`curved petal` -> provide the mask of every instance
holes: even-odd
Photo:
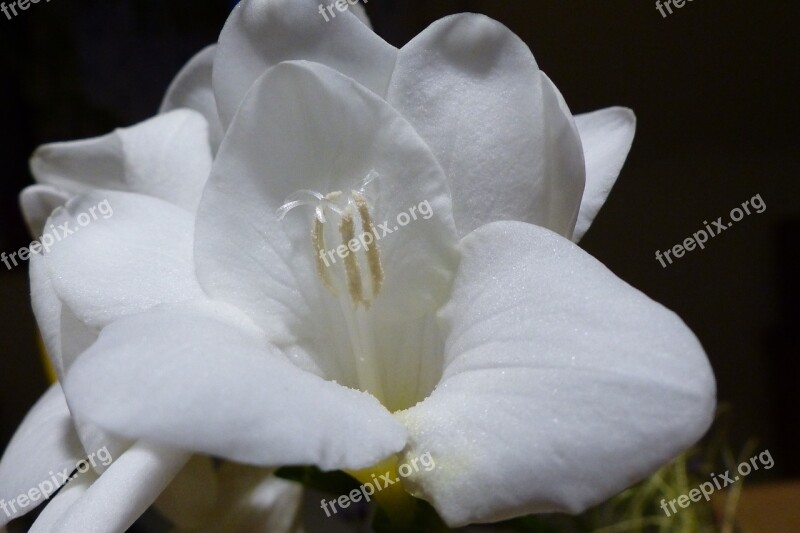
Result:
[[[350,10],[328,12],[317,0],[251,0],[238,4],[229,17],[221,33],[213,73],[213,84],[222,123],[227,127],[231,122],[238,107],[253,83],[269,68],[287,60],[307,60],[327,65],[357,81],[377,94],[384,95],[394,66],[397,50],[379,37]]]
[[[54,288],[44,257],[38,253],[31,256],[29,270],[32,308],[49,358],[58,376],[62,377],[64,368],[61,355],[61,344],[62,330],[61,326],[62,304]]]
[[[110,468],[101,476],[71,505],[64,510],[61,517],[50,531],[54,533],[73,533],[77,531],[126,531],[147,509],[186,463],[190,456],[184,452],[148,443],[139,442],[114,461]]]
[[[142,311],[158,304],[202,298],[204,294],[198,285],[194,270],[192,246],[194,219],[189,213],[159,199],[135,194],[109,191],[98,191],[75,198],[53,214],[50,223],[56,228],[53,239],[59,238],[45,255],[53,285],[59,297],[85,325],[98,328],[124,315]],[[91,216],[92,210],[106,202],[103,216]]]
[[[59,299],[52,282],[51,277],[43,256],[36,254],[31,257],[30,266],[31,292],[33,308],[45,345],[47,353],[59,380],[63,380],[67,371],[78,356],[97,340],[97,331],[84,323]],[[107,433],[77,417],[72,417],[72,423],[87,454],[105,448],[114,457],[119,456],[132,443]],[[92,466],[97,473],[102,473],[107,465],[97,463]]]
[[[449,332],[445,350],[447,364],[442,381],[428,399],[397,416],[408,426],[412,440],[406,459],[430,452],[438,467],[430,472],[420,471],[409,479],[419,495],[429,500],[450,525],[492,521],[529,513],[561,511],[578,512],[614,494],[646,476],[697,440],[711,424],[715,403],[715,383],[709,364],[697,339],[676,315],[629,286],[571,242],[537,226],[510,222],[487,225],[463,240],[464,255],[451,300],[441,313]]]
[[[70,371],[64,385],[75,412],[114,433],[134,438],[145,438],[236,461],[267,466],[290,464],[315,464],[324,469],[364,468],[403,448],[406,432],[372,396],[323,380],[292,365],[281,353],[241,325],[245,320],[231,309],[201,312],[166,308],[119,320],[102,330],[98,342],[77,360]]]
[[[555,85],[544,72],[539,72],[542,79],[543,108],[546,127],[546,137],[552,148],[546,152],[545,157],[547,178],[537,195],[548,199],[537,211],[543,214],[546,221],[566,220],[568,224],[559,231],[557,223],[549,223],[543,226],[568,238],[572,236],[580,207],[580,199],[583,195],[586,175],[582,144],[574,118],[562,95]]]
[[[165,489],[154,503],[154,507],[176,527],[180,529],[196,529],[207,523],[217,503],[219,492],[216,473],[210,457],[196,455],[191,458],[183,469]]]
[[[54,384],[39,400],[27,415],[4,452],[0,461],[0,502],[6,503],[15,501],[19,495],[30,495],[30,500],[23,509],[18,503],[10,515],[6,509],[0,515],[0,527],[34,509],[58,489],[63,481],[59,477],[53,483],[53,472],[69,471],[67,475],[71,473],[77,463],[85,454],[72,423],[71,417],[60,384]]]
[[[65,511],[71,507],[74,503],[80,499],[97,479],[98,477],[96,473],[91,470],[83,474],[79,474],[66,485],[62,489],[46,506],[39,515],[28,533],[50,533],[59,523]]]
[[[29,272],[30,276],[32,307],[44,342],[47,354],[59,379],[63,379],[67,370],[78,355],[96,341],[97,331],[80,321],[69,308],[64,305],[59,298],[52,281],[50,272],[46,264],[46,260],[41,254],[35,254],[31,256]]]
[[[212,71],[216,50],[216,45],[211,45],[197,53],[183,68],[172,82],[162,102],[159,113],[163,114],[181,108],[189,108],[201,113],[205,118],[208,124],[209,141],[213,152],[216,152],[224,133],[218,112],[212,85]]]
[[[45,256],[33,254],[30,267],[32,304],[50,358],[61,380],[77,357],[97,339],[97,329],[121,316],[138,312],[160,303],[204,296],[194,277],[192,254],[193,218],[186,212],[161,200],[127,193],[100,191],[72,199],[50,219],[53,244]],[[105,447],[115,457],[131,444],[100,429],[78,415],[72,418],[87,454]],[[92,219],[102,201],[109,207],[83,227],[77,218],[84,214]],[[98,463],[95,468],[99,474],[106,468]],[[66,230],[74,232],[65,236]]]
[[[386,323],[420,317],[438,307],[447,294],[457,258],[457,241],[446,179],[432,154],[410,125],[387,104],[354,81],[320,64],[288,61],[271,69],[256,83],[242,105],[220,149],[198,214],[195,250],[199,282],[211,297],[238,306],[268,333],[269,340],[282,347],[299,345],[317,355],[317,364],[325,366],[325,354],[335,350],[336,337],[349,329],[340,316],[353,309],[354,293],[345,272],[346,256],[333,254],[338,247],[347,251],[340,229],[341,216],[326,208],[323,244],[311,239],[315,215],[314,206],[298,206],[280,220],[276,212],[297,190],[312,190],[324,195],[341,190],[340,204],[360,186],[364,177],[375,171],[379,176],[363,188],[372,220],[377,227],[386,221],[386,230],[375,228],[372,250],[379,258],[383,280],[378,290],[370,288],[379,270],[369,263],[366,252],[352,249],[370,314]],[[359,235],[369,232],[361,212],[348,205]],[[320,257],[327,252],[326,266],[320,268]],[[326,290],[324,276],[328,276],[333,289]],[[338,374],[320,373],[334,380]]]
[[[39,147],[32,157],[30,164],[32,172],[38,182],[55,186],[71,194],[79,194],[96,188],[136,192],[161,198],[193,212],[195,211],[210,170],[212,157],[208,137],[208,123],[200,113],[187,109],[180,109],[151,119],[129,128],[123,128],[101,137],[80,141],[50,144]]]
[[[576,116],[576,121],[583,145],[586,164],[586,185],[573,238],[573,242],[578,242],[588,229],[608,196],[622,168],[632,144],[636,127],[636,118],[632,110],[620,107],[614,107]]]
[[[20,206],[27,225],[32,235],[36,237],[41,235],[45,227],[45,223],[55,209],[65,204],[69,197],[67,193],[49,185],[32,185],[24,189],[20,195]]]
[[[581,146],[569,114],[565,115],[547,83],[543,84],[537,64],[528,46],[502,24],[482,15],[462,14],[444,18],[436,22],[401,49],[387,99],[414,127],[428,144],[443,167],[451,183],[455,220],[461,236],[484,224],[497,220],[522,220],[549,228],[563,235],[571,234],[581,197],[584,175],[581,160],[576,160],[575,146]]]
[[[303,488],[301,484],[274,477],[272,469],[253,467],[228,462],[222,465],[219,471],[220,492],[222,496],[218,506],[219,516],[211,520],[201,531],[205,533],[248,533],[256,531],[268,531],[272,533],[302,532],[298,524]]]

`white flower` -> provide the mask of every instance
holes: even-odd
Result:
[[[538,68],[528,48],[504,26],[481,15],[458,15],[438,21],[399,51],[391,47],[348,11],[326,25],[312,0],[244,0],[229,18],[218,45],[198,55],[173,83],[159,117],[100,139],[43,147],[32,163],[40,184],[22,199],[31,225],[64,224],[100,200],[110,200],[115,216],[92,224],[32,262],[33,301],[48,348],[62,355],[62,384],[73,416],[110,434],[171,449],[188,450],[253,465],[310,464],[326,469],[361,469],[397,455],[402,462],[430,452],[438,468],[414,473],[404,486],[432,504],[449,525],[494,521],[533,512],[580,511],[646,476],[698,439],[711,423],[715,382],[701,346],[679,318],[620,280],[574,244],[588,228],[619,173],[634,135],[632,112],[617,107],[573,118],[557,89]],[[385,221],[392,235],[329,266],[321,256]],[[392,230],[398,215],[425,204],[432,214]],[[280,210],[305,191],[313,206]],[[50,207],[77,193],[45,222]]]

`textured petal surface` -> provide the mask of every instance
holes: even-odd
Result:
[[[405,460],[430,452],[438,467],[431,472],[420,471],[410,479],[417,493],[430,501],[450,525],[495,520],[534,512],[581,511],[646,476],[700,438],[712,421],[715,404],[715,383],[709,364],[697,339],[677,316],[615,277],[608,269],[569,241],[545,229],[522,223],[506,222],[487,225],[463,240],[464,255],[451,300],[441,313],[449,333],[445,347],[446,367],[442,381],[428,399],[397,416],[408,426],[412,439]]]
[[[632,144],[636,126],[636,117],[630,109],[619,107],[614,107],[576,116],[576,121],[580,134],[584,150],[586,166],[586,185],[572,241],[578,242],[588,229],[608,196],[622,168]]]
[[[159,199],[130,193],[98,191],[74,199],[53,214],[50,223],[59,228],[60,241],[55,243],[45,257],[57,294],[82,322],[91,327],[100,327],[124,315],[142,311],[158,304],[182,301],[203,297],[194,272],[192,245],[194,218],[187,212]],[[107,215],[90,216],[91,208],[107,201]]]
[[[212,85],[212,74],[213,64],[216,52],[216,45],[211,45],[196,54],[184,67],[178,74],[171,84],[160,107],[160,113],[167,113],[176,109],[185,108],[193,109],[204,116],[208,124],[209,141],[215,153],[224,134],[218,112]]]
[[[186,300],[204,296],[196,282],[192,258],[193,217],[185,211],[161,200],[128,193],[100,191],[72,199],[65,208],[55,213],[50,220],[59,239],[45,256],[33,255],[30,268],[33,308],[50,357],[58,374],[62,379],[76,358],[96,340],[97,329],[121,316],[139,312],[161,303]],[[130,443],[108,434],[78,415],[72,418],[87,454],[105,447],[116,458]],[[91,209],[104,201],[108,201],[107,219],[100,213],[96,220],[90,215]],[[79,222],[86,213],[91,221],[84,226]]]
[[[401,50],[387,98],[415,128],[432,149],[451,182],[455,220],[461,236],[486,223],[497,220],[523,220],[549,228],[563,235],[571,234],[583,190],[584,172],[575,146],[580,144],[568,113],[565,117],[549,86],[544,86],[538,67],[528,47],[505,26],[482,15],[462,14],[444,18],[434,23]]]
[[[59,379],[62,380],[75,359],[97,340],[97,330],[86,325],[66,306],[61,302],[54,288],[49,270],[42,255],[36,254],[31,257],[30,264],[31,294],[34,313],[50,360]],[[71,421],[87,454],[104,448],[115,458],[130,446],[130,442],[106,433],[92,424],[86,422],[79,417],[73,416]],[[97,463],[92,466],[97,473],[102,473],[107,465]]]
[[[91,533],[121,532],[127,530],[135,521],[153,502],[186,463],[190,456],[184,452],[146,443],[139,442],[114,461],[111,467],[68,507],[50,531],[54,533],[73,533],[77,531]]]
[[[98,188],[136,192],[161,198],[191,211],[195,211],[209,172],[212,159],[207,120],[199,113],[188,109],[180,109],[151,119],[132,127],[119,129],[105,136],[81,141],[49,144],[38,148],[31,160],[31,170],[38,182],[55,186],[71,194],[75,194]]]
[[[247,326],[245,319],[231,309],[197,312],[178,312],[172,307],[120,320],[104,328],[97,343],[77,360],[68,375],[64,385],[74,410],[105,429],[129,437],[150,439],[237,461],[268,466],[288,464],[315,464],[324,469],[364,468],[403,448],[406,432],[372,396],[318,378],[295,367]]]
[[[14,501],[20,495],[28,495],[31,489],[37,490],[39,494],[34,502],[28,502],[24,508],[17,506],[16,512],[10,516],[5,512],[0,513],[0,526],[36,508],[44,499],[41,495],[44,490],[51,494],[59,487],[52,483],[52,472],[60,472],[67,468],[70,474],[77,463],[85,454],[72,423],[60,384],[55,384],[44,394],[27,415],[4,452],[0,461],[0,501],[7,502]]]
[[[47,353],[59,379],[63,378],[67,370],[77,356],[94,342],[97,336],[97,331],[80,321],[69,308],[64,305],[59,298],[54,286],[51,275],[46,263],[46,259],[40,254],[36,254],[31,257],[29,270],[30,274],[32,306],[44,342]]]
[[[227,21],[220,36],[213,74],[213,84],[223,125],[229,125],[240,103],[253,83],[269,68],[287,60],[307,60],[327,65],[357,81],[379,95],[384,95],[394,66],[397,50],[379,37],[350,10],[340,11],[334,9],[335,17],[328,13],[329,23],[319,11],[325,8],[316,0],[252,0],[238,4]]]

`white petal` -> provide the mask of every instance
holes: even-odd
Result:
[[[243,309],[281,346],[300,344],[309,351],[321,354],[331,352],[332,336],[348,329],[343,325],[325,329],[341,312],[340,302],[325,290],[315,264],[317,253],[311,238],[315,208],[298,206],[279,221],[275,211],[296,191],[307,188],[324,195],[339,190],[347,197],[373,169],[380,175],[364,189],[376,225],[386,221],[391,236],[378,229],[378,243],[385,280],[369,311],[386,322],[421,316],[438,306],[446,295],[457,258],[455,247],[457,243],[446,179],[431,152],[409,124],[386,103],[353,81],[322,65],[303,62],[286,62],[272,69],[256,83],[242,105],[219,152],[198,215],[196,231],[197,276],[207,294]],[[343,244],[336,217],[331,216],[325,245],[330,251]],[[343,281],[342,259],[332,257],[331,277]],[[416,219],[399,228],[398,217],[413,212]],[[372,270],[362,262],[361,273]],[[338,294],[348,299],[346,288]],[[356,253],[359,260],[366,254]],[[352,307],[349,299],[343,304]]]
[[[47,353],[59,379],[62,380],[75,359],[97,340],[97,331],[83,323],[73,312],[60,301],[51,281],[51,277],[43,256],[36,254],[31,257],[30,265],[31,289],[33,308],[45,345]],[[130,446],[130,442],[106,433],[92,424],[86,422],[79,417],[72,417],[72,422],[87,454],[105,448],[115,457]],[[93,467],[97,473],[102,473],[107,466],[97,462]]]
[[[547,182],[537,194],[547,199],[540,212],[547,213],[544,218],[549,221],[558,220],[569,220],[566,230],[560,231],[552,224],[542,225],[568,238],[572,236],[580,207],[580,199],[583,195],[586,175],[582,144],[574,118],[562,95],[555,85],[544,72],[540,72],[542,80],[543,108],[546,126],[546,138],[552,145],[545,154]]]
[[[31,160],[31,170],[38,182],[52,185],[72,194],[98,188],[137,192],[161,198],[193,212],[197,206],[211,166],[211,149],[208,139],[208,123],[200,113],[187,109],[180,109],[151,119],[132,127],[119,129],[102,137],[79,141],[44,145],[37,149]]]
[[[53,211],[53,210],[65,204],[69,197],[67,193],[51,186],[45,185],[32,185],[24,189],[20,195],[20,206],[29,229],[33,236],[37,237],[41,235],[45,226],[45,223]]]
[[[451,300],[441,313],[449,332],[445,350],[447,364],[442,382],[428,399],[398,416],[408,425],[412,441],[404,460],[430,452],[438,467],[431,472],[421,471],[410,480],[420,495],[430,500],[449,525],[491,521],[536,512],[579,512],[643,478],[696,441],[711,423],[715,404],[715,383],[709,364],[697,339],[677,316],[622,281],[571,242],[547,230],[527,224],[507,222],[488,225],[463,239],[463,258]]]
[[[44,394],[27,415],[4,452],[0,464],[0,502],[11,502],[21,495],[28,495],[33,488],[38,494],[31,494],[36,500],[27,504],[25,508],[16,507],[16,512],[10,516],[5,512],[0,512],[0,526],[36,508],[44,499],[42,492],[47,491],[50,496],[60,485],[60,479],[52,482],[53,473],[68,469],[70,474],[77,463],[85,454],[73,426],[60,384],[55,384]]]
[[[91,327],[100,327],[124,315],[142,311],[158,304],[203,298],[194,271],[192,244],[194,219],[189,213],[159,199],[128,193],[99,191],[72,199],[63,210],[55,212],[51,220],[60,239],[45,256],[53,284],[60,298],[82,322]],[[110,216],[89,217],[90,210],[102,202],[108,202]],[[63,224],[74,233],[63,236]]]
[[[97,480],[97,475],[91,470],[83,474],[79,474],[66,485],[62,489],[55,498],[50,501],[39,515],[28,533],[48,533],[52,530],[57,527],[62,518],[63,514],[77,501],[83,496],[92,484]]]
[[[307,60],[327,65],[354,79],[379,95],[384,95],[395,63],[397,50],[381,39],[349,9],[343,12],[334,9],[335,19],[328,13],[329,23],[320,13],[319,0],[252,0],[239,3],[230,16],[221,33],[213,73],[213,82],[218,106],[223,125],[229,125],[237,109],[252,84],[269,68],[287,60]]]
[[[272,533],[283,533],[300,530],[298,526],[300,507],[302,500],[302,485],[275,477],[271,469],[246,466],[228,462],[222,465],[219,472],[219,478],[221,498],[219,505],[219,516],[215,518],[202,529],[202,533],[248,533],[256,531],[268,531]]]
[[[207,522],[217,503],[217,499],[219,495],[217,477],[211,458],[197,455],[192,457],[183,469],[161,494],[154,504],[155,508],[175,526],[182,529],[189,529],[198,528]]]
[[[59,338],[60,342],[59,351],[55,355],[51,355],[51,359],[58,358],[56,369],[59,379],[63,379],[71,365],[78,356],[96,341],[98,333],[98,329],[88,326],[79,319],[70,308],[62,304],[61,306],[60,327],[60,334]]]
[[[50,530],[54,533],[95,532],[99,533],[125,531],[153,502],[186,463],[189,457],[185,452],[147,443],[139,442],[114,461],[111,467],[96,481],[69,507],[65,510],[56,526]]]
[[[461,236],[484,224],[497,220],[523,220],[549,228],[564,235],[571,234],[580,201],[584,178],[581,159],[576,160],[575,147],[580,145],[569,114],[565,116],[547,85],[543,86],[538,67],[528,47],[505,26],[482,15],[462,14],[444,18],[435,23],[401,49],[387,99],[415,128],[430,146],[451,182],[455,220]]]
[[[61,344],[62,330],[61,326],[62,304],[54,288],[46,261],[41,254],[35,254],[30,257],[29,275],[30,280],[32,308],[48,355],[57,374],[62,377],[64,368],[61,355]]]
[[[77,356],[92,344],[97,339],[97,332],[79,320],[69,308],[63,305],[55,289],[45,258],[40,254],[33,254],[30,260],[30,274],[32,307],[50,360],[59,379],[63,378],[67,370]]]
[[[159,112],[163,114],[176,109],[187,108],[197,111],[203,115],[208,123],[209,139],[213,151],[216,152],[224,133],[218,113],[212,85],[212,69],[217,45],[211,45],[196,54],[183,68],[172,82],[162,102]]]
[[[622,168],[632,144],[636,126],[636,118],[632,110],[620,107],[614,107],[576,116],[576,121],[583,145],[586,165],[586,185],[574,234],[571,240],[578,242],[588,229],[608,196]]]
[[[364,468],[403,448],[406,432],[372,396],[328,382],[295,367],[274,348],[240,325],[245,321],[231,309],[203,312],[178,311],[168,307],[116,321],[101,332],[98,342],[75,362],[64,383],[74,411],[109,431],[133,438],[143,438],[237,461],[268,466],[288,464],[315,464],[324,469]]]

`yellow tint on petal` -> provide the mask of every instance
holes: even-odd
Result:
[[[36,337],[38,349],[42,362],[48,383],[54,384],[57,380],[57,375],[48,356],[47,351],[40,333],[37,332]]]
[[[345,472],[359,481],[364,488],[370,483],[375,489],[374,493],[370,498],[378,504],[388,515],[393,522],[399,525],[414,515],[415,498],[407,492],[398,471],[398,460],[397,456],[392,456],[375,465],[361,470],[346,470]],[[387,479],[394,483],[387,486]]]

